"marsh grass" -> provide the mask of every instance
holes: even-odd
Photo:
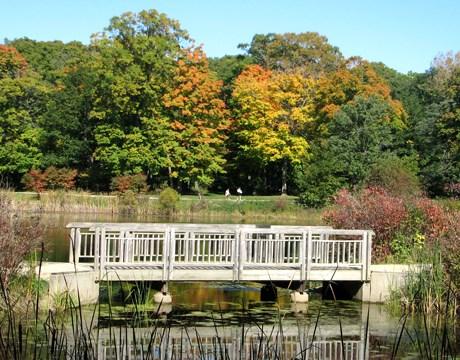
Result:
[[[459,293],[447,276],[443,266],[440,247],[436,245],[429,249],[420,249],[414,251],[412,270],[407,275],[403,281],[403,286],[391,292],[390,300],[388,304],[389,309],[395,313],[404,313],[437,314],[442,313],[446,307],[446,302],[449,302],[449,316],[455,316],[458,309],[457,299]]]
[[[226,200],[223,196],[212,194],[203,196],[201,200],[196,196],[187,195],[180,198],[173,212],[161,205],[158,195],[134,194],[130,196],[100,194],[96,195],[81,191],[48,191],[41,193],[21,193],[9,192],[10,196],[16,209],[21,211],[53,213],[80,213],[103,214],[115,214],[139,216],[157,216],[175,218],[204,219],[227,218],[237,220],[251,219],[287,221],[291,220],[306,221],[310,224],[322,224],[321,211],[316,209],[306,209],[298,205],[295,197],[281,196],[244,196],[240,201],[236,196]]]

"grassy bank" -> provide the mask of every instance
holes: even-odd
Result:
[[[201,197],[190,195],[181,196],[179,201],[171,208],[165,208],[161,205],[158,194],[140,194],[128,199],[122,196],[103,194],[93,194],[82,192],[51,191],[42,193],[24,192],[12,192],[8,194],[13,200],[14,206],[17,210],[35,212],[58,213],[127,214],[138,216],[160,216],[179,217],[183,219],[206,218],[212,219],[217,218],[237,220],[243,221],[248,218],[256,220],[290,221],[307,222],[313,224],[321,224],[321,211],[314,209],[306,209],[298,205],[294,196],[244,196],[240,199],[235,196],[227,199],[221,194],[211,194]]]

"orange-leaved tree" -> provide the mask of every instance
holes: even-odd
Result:
[[[334,72],[328,73],[320,77],[316,84],[315,97],[315,115],[318,119],[316,131],[321,135],[327,135],[329,123],[342,106],[347,104],[358,98],[364,98],[377,97],[385,101],[392,108],[394,116],[390,120],[395,126],[400,128],[404,127],[406,116],[402,104],[391,97],[391,88],[375,71],[371,64],[359,58],[349,58],[345,64]]]
[[[222,82],[214,78],[208,67],[208,61],[203,51],[199,48],[185,50],[183,57],[178,61],[172,86],[168,92],[163,96],[163,102],[166,109],[173,135],[178,145],[177,151],[173,156],[169,173],[172,178],[178,177],[181,181],[198,188],[206,188],[212,184],[217,174],[224,172],[224,142],[226,138],[225,131],[228,127],[229,121],[227,108],[221,97]]]

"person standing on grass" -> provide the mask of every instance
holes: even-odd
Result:
[[[231,194],[230,195],[230,190],[228,189],[226,189],[225,194],[225,198],[228,199],[229,199]]]
[[[239,187],[238,186],[237,192],[238,196],[238,200],[241,201],[242,193],[243,193],[241,188]]]

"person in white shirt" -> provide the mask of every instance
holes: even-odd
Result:
[[[238,196],[238,200],[241,200],[242,194],[243,193],[241,188],[239,187],[238,186],[237,192]]]

